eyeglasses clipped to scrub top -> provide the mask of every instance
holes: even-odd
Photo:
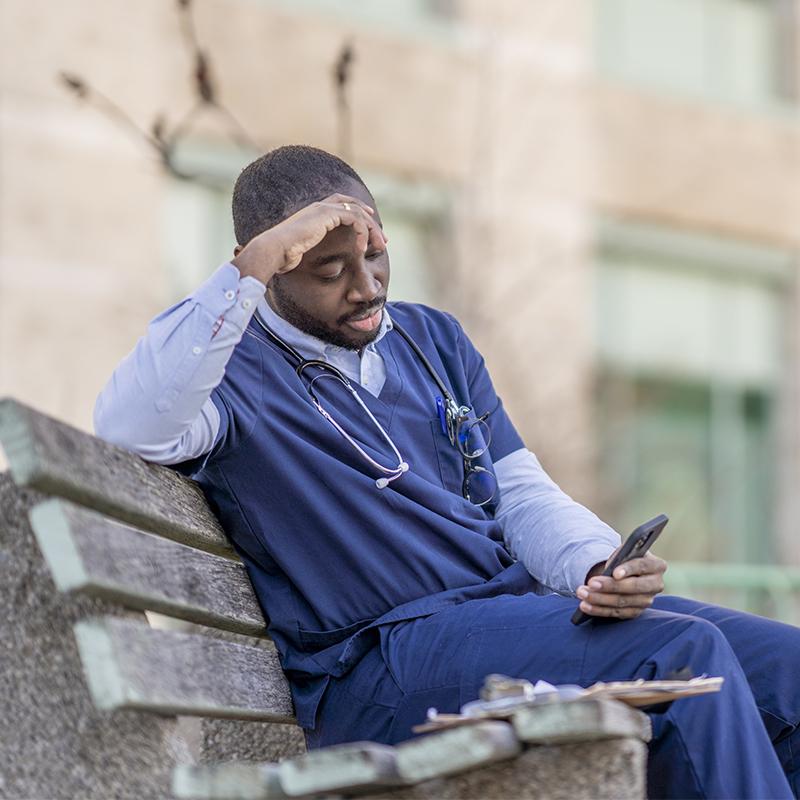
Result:
[[[315,408],[339,433],[360,456],[382,475],[374,481],[378,489],[383,489],[410,469],[394,442],[360,397],[347,377],[337,368],[323,360],[306,359],[267,325],[257,312],[253,317],[269,338],[296,361],[295,371],[304,383]],[[491,440],[491,430],[486,421],[489,411],[478,418],[469,406],[458,404],[428,359],[411,337],[401,326],[393,321],[393,328],[404,338],[436,384],[440,394],[436,399],[436,408],[442,432],[461,455],[464,473],[462,484],[462,496],[479,507],[485,505],[493,499],[497,490],[496,477],[492,472],[475,462],[488,450]],[[323,406],[316,389],[318,383],[325,380],[334,380],[343,385],[371,421],[388,445],[397,460],[397,466],[387,467],[372,458],[363,448]]]

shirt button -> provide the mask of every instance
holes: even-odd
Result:
[[[227,300],[232,300],[235,298],[236,294],[233,290],[227,290],[224,295]]]
[[[242,301],[242,308],[247,309],[251,308],[252,302],[250,299],[246,299]]]
[[[192,349],[192,354],[197,355],[201,354],[202,350],[202,348],[198,346],[194,346]]]

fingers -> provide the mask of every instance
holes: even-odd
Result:
[[[619,566],[614,570],[613,577],[618,580],[630,576],[652,574],[663,574],[667,568],[667,562],[651,553],[647,553],[646,555],[640,558],[632,559]]]
[[[588,584],[589,590],[593,590],[599,593],[626,594],[648,594],[657,593],[663,590],[664,583],[662,573],[639,576],[634,576],[620,580],[616,580],[610,577],[598,576],[591,579]]]
[[[281,274],[289,272],[298,266],[306,253],[322,241],[326,235],[340,226],[350,226],[353,230],[357,247],[362,254],[367,252],[371,244],[376,251],[384,251],[388,240],[375,218],[375,210],[358,198],[341,194],[335,194],[304,207],[274,227],[263,232],[252,240],[260,242],[260,248],[279,251],[281,257],[273,259],[281,263],[272,268],[271,274]],[[251,247],[249,243],[243,253]]]
[[[593,606],[615,608],[637,607],[644,608],[649,607],[652,603],[653,597],[659,592],[645,591],[638,593],[612,593],[594,592],[581,587],[585,591],[579,591],[578,596],[581,600]]]
[[[358,246],[364,253],[371,246],[377,250],[384,250],[388,241],[382,229],[374,218],[375,210],[366,203],[354,197],[341,194],[333,194],[320,203],[333,208],[339,218],[338,224],[351,225],[354,229]]]
[[[359,199],[352,196],[337,193],[329,196],[320,202],[326,203],[339,204],[344,205],[346,202],[348,205],[361,207],[365,212],[371,215],[375,213],[374,209],[366,203]]]
[[[648,553],[644,557],[626,562],[614,571],[614,576],[594,576],[588,581],[588,585],[580,586],[576,593],[581,602],[580,607],[585,613],[595,616],[629,619],[637,616],[652,605],[654,596],[664,590],[663,575],[667,567],[666,562],[659,558]]]
[[[631,619],[640,616],[649,605],[641,606],[612,607],[591,605],[583,601],[580,605],[581,611],[593,617],[600,617],[622,619]]]
[[[616,594],[592,592],[585,587],[580,587],[577,594],[581,600],[580,607],[582,611],[593,616],[610,617],[624,619],[636,617],[653,604],[653,595],[648,593],[636,594]]]

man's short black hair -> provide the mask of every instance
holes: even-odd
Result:
[[[347,181],[354,180],[367,187],[354,169],[341,159],[318,148],[302,145],[291,145],[277,148],[265,154],[244,168],[237,180],[233,191],[232,210],[235,235],[238,243],[243,246],[258,234],[272,227],[307,205],[342,190]]]

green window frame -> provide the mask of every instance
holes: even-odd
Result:
[[[794,112],[797,99],[797,10],[793,0],[594,0],[596,62],[599,72],[607,77],[664,91],[698,96],[710,100],[743,105],[765,110]]]
[[[260,0],[278,9],[295,13],[326,17],[338,23],[361,28],[374,28],[397,36],[443,44],[458,44],[465,36],[464,26],[461,20],[460,0],[369,0],[365,2],[358,0]]]
[[[779,487],[793,485],[784,472],[793,467],[779,460],[778,423],[795,368],[787,344],[797,270],[790,254],[741,242],[614,220],[602,220],[598,230],[596,282],[596,329],[597,351],[596,410],[601,515],[623,533],[657,512],[667,512],[672,521],[656,550],[672,563],[668,576],[677,589],[701,597],[791,619],[800,613],[800,592],[782,563],[779,511],[791,499],[781,496]],[[716,562],[709,577],[697,564]],[[749,582],[741,583],[741,572],[753,569]]]

